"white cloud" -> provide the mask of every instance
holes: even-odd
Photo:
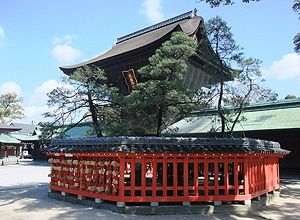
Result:
[[[24,110],[25,116],[23,119],[21,119],[18,120],[19,122],[31,124],[33,121],[33,124],[37,124],[40,122],[45,122],[45,119],[43,115],[41,115],[49,110],[48,106],[44,105],[45,106],[24,106]]]
[[[0,40],[4,38],[5,37],[5,33],[3,28],[0,24]]]
[[[141,12],[146,15],[150,22],[155,23],[162,21],[164,18],[164,16],[161,10],[161,0],[145,0],[143,3],[142,7]]]
[[[47,102],[48,98],[47,93],[58,87],[64,87],[69,88],[73,86],[53,79],[49,79],[51,80],[46,81],[29,93],[30,95],[24,94],[23,101],[24,114],[25,118],[14,120],[14,122],[28,123],[32,123],[32,120],[36,124],[40,122],[47,121],[42,114],[50,110],[48,105],[47,107]],[[22,91],[20,86],[15,82],[7,82],[0,85],[0,95],[10,92],[15,92],[17,95],[22,96]]]
[[[0,94],[12,93],[16,93],[19,97],[20,96],[22,95],[22,91],[21,87],[15,82],[11,81],[10,82],[6,82],[2,84],[0,84]]]
[[[49,80],[45,82],[34,90],[35,93],[38,94],[46,94],[57,87],[60,86],[60,83],[53,79],[52,79],[50,80]]]
[[[52,50],[52,56],[56,59],[59,64],[70,64],[74,62],[76,60],[81,57],[82,53],[81,51],[66,44],[58,44],[60,45],[56,45]]]
[[[52,79],[45,82],[35,89],[33,93],[30,98],[31,103],[40,103],[41,99],[42,100],[44,101],[43,105],[46,105],[46,102],[48,98],[47,94],[53,90],[54,89],[58,87],[70,87],[70,85],[60,82],[57,81],[53,79]]]
[[[75,48],[71,46],[76,38],[76,36],[74,35],[68,34],[63,37],[64,38],[54,37],[52,41],[52,42],[54,45],[54,47],[51,52],[56,61],[61,65],[65,65],[74,63],[74,62],[82,56],[82,52],[78,49]]]
[[[271,67],[267,69],[262,71],[262,74],[267,78],[274,78],[280,80],[293,79],[300,80],[300,55],[299,55],[295,53],[291,53],[291,54],[284,55],[281,60],[277,61],[274,61]]]

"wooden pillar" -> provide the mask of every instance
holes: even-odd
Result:
[[[183,183],[184,189],[184,197],[187,197],[188,195],[188,161],[186,155],[184,158],[183,168],[184,168],[183,176],[184,180],[184,185]]]
[[[144,197],[146,196],[146,168],[145,155],[143,155],[141,159],[142,159],[141,162],[141,196]]]
[[[246,159],[245,157],[244,162],[244,188],[245,196],[248,196],[249,195],[249,191],[250,185],[249,181],[250,177],[249,179],[250,170],[249,163],[249,159]]]
[[[120,163],[119,178],[119,195],[122,200],[124,200],[124,183],[125,185],[124,181],[125,167],[125,158],[122,156],[119,157]]]
[[[239,188],[238,177],[239,165],[237,157],[235,157],[234,160],[234,195],[237,196],[239,195]]]
[[[130,181],[131,191],[131,195],[132,197],[135,196],[135,170],[136,166],[135,161],[136,163],[135,158],[135,156],[133,155],[131,155],[131,176]]]
[[[218,172],[218,161],[216,157],[213,158],[214,162],[213,165],[214,163],[214,196],[217,196],[218,194],[218,188],[219,190],[218,183],[218,177],[219,179]]]
[[[153,168],[153,172],[152,185],[152,196],[156,197],[156,193],[157,181],[157,162],[156,157],[153,156],[153,165],[152,163]]]
[[[167,174],[167,167],[166,156],[164,156],[163,167],[163,184],[162,182],[163,188],[163,197],[166,197],[167,195],[167,177],[168,179]]]
[[[198,194],[198,158],[195,157],[193,162],[194,166],[194,196],[196,196],[197,198]]]
[[[178,182],[178,171],[177,160],[177,156],[174,156],[173,163],[173,185],[174,189],[173,196],[176,196],[177,198]]]
[[[205,197],[208,197],[208,181],[209,183],[208,176],[208,159],[206,158],[204,158],[204,193]]]
[[[224,180],[225,194],[224,192],[225,196],[227,196],[229,195],[229,180],[228,165],[228,160],[227,156],[224,160]]]

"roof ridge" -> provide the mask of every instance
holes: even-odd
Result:
[[[156,24],[150,26],[134,32],[121,37],[117,38],[116,43],[117,44],[130,39],[146,33],[160,28],[174,23],[185,19],[190,18],[197,16],[197,10],[195,7],[195,9],[177,16],[166,20]]]

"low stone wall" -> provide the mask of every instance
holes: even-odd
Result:
[[[189,206],[183,206],[180,204],[166,205],[162,204],[154,207],[149,204],[137,205],[132,205],[123,207],[119,207],[113,203],[108,203],[104,201],[99,202],[99,200],[92,198],[88,198],[70,194],[66,193],[62,193],[58,191],[49,190],[48,194],[49,198],[57,199],[58,200],[75,204],[78,204],[90,207],[102,209],[107,209],[113,212],[123,214],[146,215],[172,215],[177,214],[181,215],[190,214],[201,214],[203,215],[228,213],[245,216],[249,214],[257,214],[257,211],[267,205],[271,202],[279,198],[280,194],[280,191],[274,191],[270,193],[263,194],[255,199],[253,199],[250,205],[228,203],[228,202],[217,205],[208,202],[199,204],[196,203]]]

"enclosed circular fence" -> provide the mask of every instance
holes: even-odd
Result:
[[[220,139],[196,138],[149,137],[117,137],[112,138],[74,139],[54,140],[46,153],[50,157],[49,161],[52,165],[50,176],[51,177],[50,190],[85,197],[117,202],[117,205],[123,207],[127,203],[141,203],[148,202],[155,206],[164,202],[181,202],[186,205],[195,202],[250,201],[254,198],[279,188],[279,167],[278,160],[289,152],[280,148],[279,143],[252,139]]]

